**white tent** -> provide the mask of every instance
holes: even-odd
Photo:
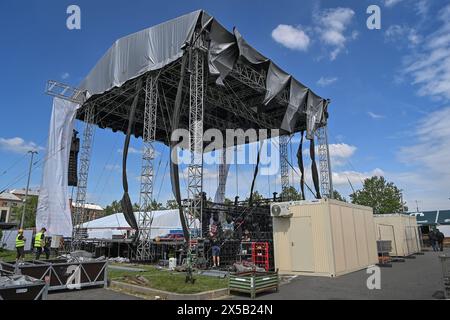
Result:
[[[128,231],[132,230],[131,228],[125,219],[123,213],[118,213],[87,222],[82,224],[81,227],[87,229],[88,237],[92,239],[112,239],[113,235],[125,235]],[[153,221],[151,227],[151,237],[152,239],[163,236],[175,231],[182,232],[182,228],[179,216],[179,211],[177,210],[167,210],[153,211]],[[140,213],[135,212],[136,219],[138,220],[138,214]],[[198,228],[199,224],[197,221],[196,228]]]

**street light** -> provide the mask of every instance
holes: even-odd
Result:
[[[24,201],[23,208],[22,217],[21,215],[20,229],[23,229],[25,213],[26,213],[26,203],[28,196],[29,187],[31,175],[33,160],[34,154],[36,154],[39,152],[35,151],[28,151],[31,155],[29,170],[27,184]]]

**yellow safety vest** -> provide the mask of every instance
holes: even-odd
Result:
[[[24,239],[22,234],[22,240],[19,239],[20,234],[18,234],[16,238],[16,248],[24,247],[25,246],[25,242]]]
[[[44,247],[44,243],[43,234],[44,233],[40,232],[36,234],[35,238],[34,247],[36,248],[40,247]]]

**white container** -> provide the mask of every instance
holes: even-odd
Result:
[[[170,270],[174,270],[175,269],[177,265],[177,261],[176,258],[169,258],[169,268]]]
[[[56,249],[60,248],[61,241],[63,237],[60,235],[52,235],[51,238],[51,247],[52,249]]]
[[[366,268],[377,263],[378,259],[373,213],[372,208],[352,204],[329,199],[309,201],[297,201],[290,203],[289,207],[292,217],[273,217],[275,267],[282,274],[293,274],[334,277]]]
[[[406,257],[421,251],[420,237],[416,217],[414,216],[399,214],[382,214],[374,216],[377,240],[387,240],[391,241],[392,246],[392,250],[389,256]]]

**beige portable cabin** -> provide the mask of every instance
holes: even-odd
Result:
[[[415,216],[400,214],[381,214],[379,215],[374,215],[377,240],[387,240],[391,241],[392,249],[390,253],[391,256],[404,257],[420,252],[421,250],[420,238],[417,221]]]
[[[371,208],[328,199],[308,201],[298,201],[286,203],[272,203],[271,208],[271,213],[273,217],[275,267],[283,274],[296,274],[318,276],[328,276],[332,277],[341,275],[366,268],[377,263],[378,259],[373,212]]]

